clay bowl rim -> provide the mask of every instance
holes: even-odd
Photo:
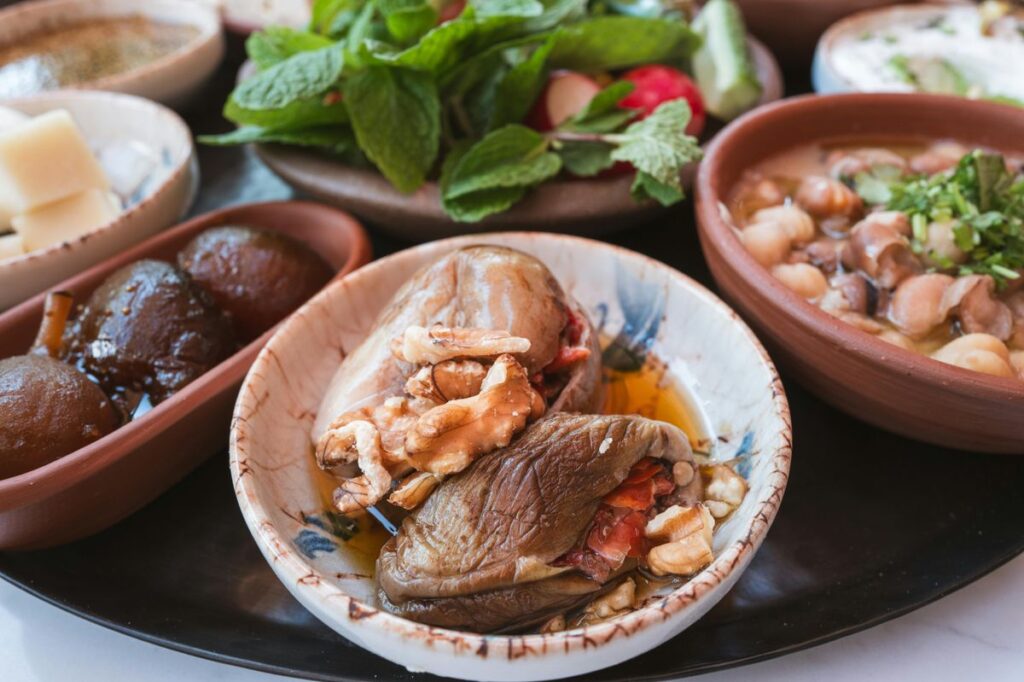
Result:
[[[840,19],[828,27],[818,40],[815,50],[828,74],[847,89],[843,92],[860,93],[872,92],[860,88],[839,72],[834,63],[834,49],[837,42],[853,30],[857,30],[857,25],[880,16],[897,14],[913,16],[944,12],[954,8],[971,6],[958,3],[952,3],[933,0],[925,0],[920,2],[891,4],[861,10]],[[905,91],[892,91],[902,93]]]
[[[438,180],[428,180],[411,194],[403,194],[393,187],[375,167],[359,167],[336,161],[333,186],[314,189],[297,177],[308,159],[318,160],[317,150],[266,143],[254,143],[254,147],[262,161],[285,182],[325,201],[337,203],[357,201],[351,193],[344,190],[346,179],[355,179],[361,184],[372,184],[379,195],[372,202],[377,210],[393,210],[417,215],[426,220],[448,224],[446,238],[482,230],[488,231],[504,228],[521,231],[528,222],[539,219],[549,221],[554,229],[561,220],[572,222],[589,219],[586,213],[578,210],[562,213],[552,213],[538,207],[541,202],[530,202],[532,195],[545,192],[549,198],[556,193],[571,190],[574,196],[610,197],[606,202],[604,215],[625,217],[663,208],[654,201],[635,203],[627,192],[633,177],[628,174],[599,177],[572,178],[560,175],[531,189],[523,199],[509,209],[476,222],[459,222],[448,216],[440,205]],[[748,32],[747,41],[762,80],[763,90],[754,110],[780,100],[785,96],[785,81],[778,60],[764,43]],[[702,133],[708,137],[700,143],[703,149],[725,128],[725,122],[709,116],[709,123],[717,123],[718,127],[710,126]],[[426,210],[417,210],[409,205],[413,197],[424,192],[432,198]],[[689,188],[700,160],[687,164],[683,171],[684,186]],[[253,72],[254,66],[247,60],[238,71],[238,83]],[[526,203],[530,201],[529,213],[540,212],[542,216],[523,215]],[[428,228],[426,237],[434,233]]]
[[[42,466],[12,477],[0,480],[0,511],[17,508],[43,499],[98,472],[134,451],[149,439],[151,431],[159,425],[178,422],[184,414],[197,407],[203,396],[213,391],[225,372],[268,342],[284,319],[144,415],[119,427],[102,438]],[[364,227],[357,219],[341,209],[307,201],[273,201],[235,205],[205,213],[166,230],[51,287],[0,315],[0,328],[6,319],[27,315],[41,306],[48,292],[66,288],[92,276],[99,269],[122,266],[145,257],[153,251],[190,233],[231,222],[237,216],[272,207],[282,208],[297,215],[315,213],[326,214],[337,225],[332,228],[348,245],[350,254],[325,287],[368,262],[372,256],[370,243]]]
[[[274,361],[277,343],[283,343],[285,324],[261,351],[248,373],[234,410],[230,439],[229,462],[237,501],[253,539],[277,576],[302,603],[316,604],[316,610],[307,606],[315,615],[329,602],[331,613],[357,614],[348,621],[368,622],[370,628],[392,636],[431,644],[440,639],[457,651],[502,651],[517,643],[525,653],[542,649],[541,657],[547,656],[553,641],[564,653],[610,644],[620,633],[626,636],[666,620],[702,602],[707,593],[729,579],[735,569],[757,551],[774,522],[787,486],[792,455],[792,423],[788,400],[776,367],[760,341],[743,319],[714,293],[682,272],[645,255],[622,247],[581,236],[545,232],[507,231],[455,236],[420,244],[389,255],[332,282],[297,311],[286,323],[295,324],[319,300],[335,296],[344,281],[352,288],[381,269],[409,266],[404,262],[412,253],[487,243],[489,239],[539,239],[603,249],[625,258],[639,260],[646,270],[660,271],[710,306],[720,311],[750,341],[752,351],[769,374],[773,419],[783,426],[777,448],[762,453],[771,465],[747,524],[740,531],[741,535],[722,550],[707,567],[668,594],[662,600],[609,621],[555,633],[518,635],[489,635],[430,626],[394,615],[357,599],[329,581],[302,579],[319,572],[293,550],[265,511],[265,502],[252,479],[239,467],[240,443],[251,442],[249,419],[257,405],[257,397],[246,388],[250,376],[256,374],[262,365]],[[278,571],[287,572],[289,584]],[[368,619],[367,615],[384,617]]]
[[[118,214],[113,220],[71,240],[58,243],[8,259],[0,260],[0,270],[22,270],[32,267],[35,261],[47,258],[56,253],[76,249],[86,242],[123,226],[129,219],[142,212],[163,198],[169,188],[176,186],[184,175],[191,172],[198,184],[200,172],[192,166],[196,154],[191,131],[183,119],[174,111],[161,103],[135,95],[99,90],[57,90],[0,102],[2,106],[21,111],[20,106],[38,103],[46,105],[48,111],[64,108],[61,102],[74,101],[95,101],[102,104],[104,100],[110,100],[109,107],[113,112],[126,108],[132,108],[142,111],[148,108],[154,117],[162,117],[174,130],[174,134],[184,145],[178,151],[179,157],[170,171],[153,191],[136,204]],[[187,204],[181,208],[181,214],[186,211],[195,194],[190,190]],[[88,142],[89,137],[82,133]]]
[[[872,364],[896,370],[902,375],[913,375],[937,391],[956,391],[964,396],[996,401],[1019,401],[1024,398],[1024,380],[993,376],[947,364],[891,344],[835,318],[790,290],[777,280],[746,251],[734,230],[721,216],[720,205],[724,205],[723,195],[733,188],[720,188],[719,177],[726,155],[739,154],[745,137],[764,134],[769,128],[784,127],[794,111],[821,110],[822,115],[830,115],[836,106],[852,109],[873,107],[882,103],[902,105],[906,107],[935,107],[959,111],[971,110],[973,116],[986,111],[994,115],[1014,108],[1003,104],[974,101],[952,96],[911,93],[844,93],[824,95],[807,95],[787,99],[747,114],[729,126],[710,145],[696,180],[696,213],[700,232],[715,248],[742,286],[761,292],[776,312],[793,323],[816,344],[826,343],[847,353],[854,353]],[[852,137],[849,133],[838,131],[833,137]],[[963,135],[953,131],[949,139],[960,139]],[[861,131],[855,135],[870,136],[870,132]],[[811,144],[816,140],[806,139],[802,144]],[[748,167],[763,159],[752,160]],[[911,131],[906,137],[916,137]]]
[[[171,70],[195,54],[218,42],[223,43],[223,22],[219,13],[214,8],[192,0],[162,0],[132,3],[132,11],[127,11],[127,2],[124,8],[108,8],[105,3],[92,0],[36,0],[32,2],[18,3],[0,11],[0,21],[20,20],[29,25],[29,29],[21,29],[29,35],[38,30],[39,24],[56,15],[69,6],[80,6],[88,8],[78,20],[59,23],[63,26],[72,26],[80,20],[115,18],[139,15],[156,20],[153,13],[153,4],[162,5],[181,19],[172,23],[191,26],[199,30],[199,34],[176,50],[142,66],[94,80],[45,92],[62,92],[80,90],[94,90],[107,91],[112,88],[130,88],[133,83],[149,78],[165,70]],[[45,93],[40,92],[8,100],[0,99],[0,105]]]

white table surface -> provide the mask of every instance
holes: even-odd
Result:
[[[742,680],[798,682],[802,681],[855,682],[977,680],[995,682],[1024,680],[1024,556],[1020,556],[994,573],[940,601],[883,625],[812,649],[762,663],[699,677],[702,682],[730,682]],[[106,682],[110,681],[183,682],[281,682],[287,678],[245,670],[184,655],[121,635],[63,612],[28,595],[0,580],[0,682]]]

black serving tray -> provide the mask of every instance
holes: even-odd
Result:
[[[931,602],[986,574],[1024,550],[1024,457],[984,455],[940,449],[880,432],[825,405],[793,383],[785,381],[792,408],[795,446],[790,483],[780,513],[762,548],[734,589],[704,618],[675,639],[636,659],[589,676],[597,680],[663,680],[743,664],[811,646],[863,629]],[[249,535],[235,501],[225,455],[215,457],[148,507],[101,535],[56,549],[31,553],[0,553],[0,576],[69,612],[129,635],[198,656],[257,669],[322,680],[427,680],[353,645],[316,620],[279,584]],[[244,201],[289,198],[292,193],[247,150],[199,148],[203,184],[194,214]],[[708,284],[710,280],[700,254],[691,204],[685,204],[657,223],[611,237],[609,241],[646,253]],[[243,55],[236,39],[217,78],[186,118],[198,134],[227,129],[218,112]],[[381,256],[406,245],[376,236],[375,251]]]

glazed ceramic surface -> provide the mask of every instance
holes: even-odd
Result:
[[[56,283],[124,250],[174,223],[186,213],[196,193],[199,176],[191,134],[186,124],[172,110],[138,97],[93,91],[60,91],[3,103],[32,116],[56,109],[68,110],[112,181],[112,188],[124,203],[124,210],[114,221],[76,239],[0,262],[0,312]]]
[[[411,669],[467,679],[508,680],[552,679],[604,668],[640,654],[687,628],[727,592],[749,562],[771,524],[788,479],[790,436],[788,405],[774,368],[750,332],[726,306],[689,278],[638,254],[588,240],[535,233],[510,233],[445,240],[405,251],[376,262],[328,288],[296,313],[263,350],[246,379],[237,404],[231,438],[231,467],[241,511],[262,552],[283,583],[310,612],[352,641]],[[422,266],[457,247],[477,243],[503,244],[537,256],[550,267],[570,295],[580,301],[612,348],[605,360],[626,355],[664,362],[664,379],[689,396],[715,443],[712,456],[722,460],[739,458],[738,470],[752,487],[741,508],[715,532],[715,562],[676,591],[649,598],[638,611],[606,623],[550,635],[486,636],[423,626],[380,611],[374,605],[373,559],[354,543],[348,544],[332,532],[332,516],[314,479],[309,433],[322,397],[341,358],[367,334],[380,311],[400,285]]]
[[[95,19],[142,15],[156,21],[194,26],[200,33],[181,49],[150,63],[127,72],[106,77],[74,88],[103,90],[135,95],[177,107],[185,104],[213,74],[224,55],[225,45],[218,13],[194,0],[42,0],[18,3],[0,12],[0,45],[12,44],[28,35]]]
[[[559,179],[540,185],[509,210],[489,217],[478,223],[453,222],[441,209],[438,183],[428,182],[412,194],[402,194],[374,169],[343,166],[337,160],[306,149],[273,145],[259,145],[258,150],[263,161],[289,184],[304,192],[364,217],[391,234],[417,242],[461,234],[492,230],[544,230],[575,234],[600,234],[643,222],[665,210],[653,202],[638,204],[629,197],[632,174],[598,178]],[[777,64],[771,54],[755,39],[749,43],[763,87],[760,104],[776,101],[783,96],[783,80]],[[696,171],[696,163],[684,169],[684,185],[689,187]]]
[[[225,444],[231,409],[243,376],[273,331],[268,331],[146,413],[93,443],[35,470],[0,481],[0,550],[47,547],[78,539],[114,524],[163,492]],[[178,251],[204,229],[222,225],[242,225],[281,232],[308,244],[341,276],[371,259],[370,248],[362,227],[347,214],[332,208],[301,201],[246,205],[217,211],[184,223],[57,285],[80,303],[115,270],[143,258],[174,259]],[[42,317],[45,295],[41,294],[0,316],[0,357],[22,354],[31,346]]]
[[[746,116],[732,124],[711,144],[697,180],[697,211],[702,246],[711,271],[726,297],[743,313],[777,356],[813,391],[841,409],[876,426],[942,446],[994,452],[1024,454],[1024,381],[970,372],[897,347],[842,322],[791,292],[753,259],[741,243],[723,202],[744,172],[766,158],[792,148],[830,139],[913,140],[944,139],[1020,155],[1024,153],[1024,115],[1015,107],[933,95],[909,94],[849,94],[789,99]]]

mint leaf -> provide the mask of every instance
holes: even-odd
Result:
[[[378,7],[385,20],[385,24],[392,37],[399,42],[404,44],[414,42],[435,26],[437,19],[437,12],[426,0],[378,0]]]
[[[261,70],[269,68],[300,52],[312,51],[331,46],[332,42],[328,39],[320,35],[285,27],[270,27],[264,30],[252,33],[246,41],[245,46],[248,55]]]
[[[630,190],[631,196],[637,204],[652,199],[664,206],[671,206],[686,197],[681,188],[665,184],[660,182],[652,176],[642,171],[638,171]]]
[[[344,99],[359,146],[367,156],[398,190],[410,192],[421,186],[438,155],[440,128],[440,105],[437,90],[433,80],[428,74],[402,69],[374,66],[365,69],[348,78],[344,86]]]
[[[343,55],[336,45],[309,52],[301,52],[255,75],[239,84],[232,93],[230,100],[237,108],[252,111],[265,111],[281,109],[298,101],[322,95],[336,84],[343,70]]]
[[[346,12],[351,12],[355,3],[353,0],[315,0],[312,7],[311,18],[309,29],[320,34],[329,35],[330,27],[340,14]]]
[[[580,132],[605,133],[614,131],[635,117],[635,111],[619,108],[619,102],[635,88],[634,84],[629,81],[618,81],[606,87],[593,98],[583,110],[563,123],[559,128]]]
[[[684,132],[691,115],[690,108],[685,100],[679,99],[663,103],[647,118],[632,124],[621,134],[606,135],[605,139],[618,145],[611,155],[612,160],[629,162],[640,171],[646,173],[659,183],[682,192],[680,173],[685,164],[701,159],[702,152],[695,139]]]
[[[612,166],[614,162],[611,158],[611,152],[615,147],[604,142],[565,142],[557,152],[561,159],[564,167],[575,176],[586,177],[593,176]]]
[[[438,74],[455,66],[464,57],[463,50],[473,37],[476,31],[476,25],[472,8],[467,7],[457,18],[435,27],[422,36],[417,43],[403,50],[396,50],[387,44],[372,40],[366,40],[367,55],[378,63],[395,65]]]
[[[546,60],[554,45],[555,37],[551,36],[548,40],[535,49],[527,59],[512,67],[498,83],[495,92],[493,108],[489,129],[493,130],[509,123],[518,123],[526,116],[547,80]]]
[[[615,16],[599,16],[569,25],[565,27],[550,57],[550,66],[589,72],[614,69],[690,56],[700,42],[699,37],[684,23],[676,19],[668,19]]]
[[[446,163],[442,173],[441,184],[442,204],[450,216],[459,221],[474,222],[487,216],[507,209],[522,197],[528,189],[557,174],[561,167],[561,158],[548,150],[549,142],[544,136],[526,127],[512,124],[498,129],[467,149],[460,149]]]
[[[227,133],[216,135],[204,135],[197,138],[201,143],[214,146],[229,146],[253,143],[276,143],[319,148],[338,154],[351,152],[356,149],[355,140],[351,130],[344,126],[325,126],[300,129],[278,130],[268,129],[255,126],[245,126]]]

